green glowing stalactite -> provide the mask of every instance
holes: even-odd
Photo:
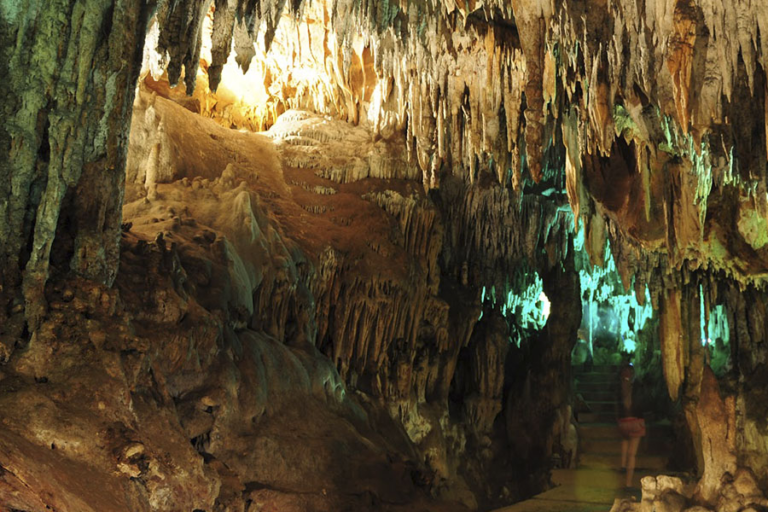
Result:
[[[587,313],[581,327],[588,332],[588,344],[592,352],[596,334],[599,325],[598,313],[601,308],[612,310],[616,323],[614,336],[623,340],[623,351],[634,352],[635,348],[636,331],[642,329],[653,314],[649,293],[646,287],[644,305],[639,304],[634,292],[626,292],[615,264],[610,248],[610,244],[606,242],[605,256],[602,267],[598,266],[592,266],[589,262],[589,257],[584,252],[579,260],[581,264],[578,268],[581,282],[582,300],[586,302]],[[583,230],[576,239],[582,242],[574,247],[578,250],[583,251]],[[629,289],[634,290],[631,285]]]

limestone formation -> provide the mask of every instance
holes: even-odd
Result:
[[[768,0],[512,0],[359,0],[271,1],[0,0],[0,112],[0,508],[12,510],[388,510],[489,508],[545,489],[553,455],[578,452],[572,424],[570,358],[582,314],[579,265],[602,265],[611,254],[625,291],[654,306],[665,387],[680,410],[697,467],[686,482],[661,475],[644,481],[642,503],[616,502],[616,510],[748,510],[768,507],[768,386],[766,328],[768,257],[768,80]],[[521,306],[533,281],[551,306],[549,316],[530,329]],[[714,322],[728,327],[715,364],[706,334]]]

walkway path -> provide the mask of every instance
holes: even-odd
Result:
[[[580,450],[579,463],[577,469],[555,470],[552,477],[555,487],[530,499],[496,511],[501,512],[605,512],[609,511],[615,499],[623,494],[625,475],[618,472],[621,455],[621,439],[615,424],[617,367],[603,366],[586,373],[574,368],[577,393],[581,394],[587,404],[577,411],[579,422]],[[657,422],[647,425],[648,435],[641,443],[637,458],[637,468],[634,479],[634,486],[639,488],[639,480],[644,476],[661,472],[666,466],[672,432],[668,422]]]
[[[623,476],[614,470],[600,469],[579,468],[567,470],[553,470],[552,479],[557,486],[528,500],[498,510],[495,512],[608,512],[623,486]]]

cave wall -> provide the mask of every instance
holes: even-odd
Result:
[[[3,2],[0,22],[3,75],[8,78],[3,93],[4,120],[1,139],[5,157],[0,165],[2,186],[0,284],[2,299],[3,344],[6,348],[21,341],[23,332],[35,330],[45,312],[43,288],[48,277],[53,243],[62,244],[65,257],[55,263],[58,271],[75,273],[108,284],[114,281],[118,264],[122,190],[134,85],[139,74],[148,9],[138,2]]]
[[[499,372],[501,355],[492,343],[471,343],[478,294],[483,285],[510,290],[509,272],[525,260],[543,271],[565,262],[571,238],[565,224],[584,226],[589,253],[599,262],[608,239],[625,286],[644,298],[644,285],[659,311],[664,372],[671,397],[682,399],[698,455],[702,500],[715,501],[723,473],[750,466],[765,489],[765,428],[760,400],[763,377],[766,244],[766,139],[765,2],[524,2],[338,2],[216,2],[207,2],[50,2],[0,3],[1,73],[9,78],[2,101],[5,117],[0,142],[8,157],[0,163],[0,356],[21,379],[45,379],[56,342],[43,326],[63,323],[44,284],[78,276],[92,281],[83,288],[111,286],[118,277],[123,197],[151,205],[127,207],[131,215],[162,218],[145,210],[165,204],[163,186],[219,187],[238,182],[237,170],[213,162],[199,175],[157,150],[152,162],[137,165],[124,186],[127,144],[135,85],[144,57],[144,38],[154,13],[158,55],[170,86],[183,79],[186,94],[195,90],[207,21],[211,24],[211,46],[197,111],[231,125],[280,129],[278,116],[296,106],[349,121],[372,135],[367,160],[324,174],[331,182],[352,186],[363,178],[398,179],[436,192],[368,190],[366,207],[384,211],[380,227],[400,233],[380,246],[364,248],[343,241],[329,250],[288,218],[319,212],[328,205],[293,206],[274,224],[290,239],[266,274],[255,239],[241,247],[218,244],[235,271],[225,305],[202,309],[217,311],[217,350],[223,350],[227,329],[261,332],[279,340],[303,338],[331,360],[342,381],[384,401],[415,444],[431,454],[432,468],[449,467],[444,422],[453,374],[462,347],[484,347],[477,367]],[[261,84],[270,106],[232,119],[210,106],[234,40],[236,64],[272,71],[298,65],[316,71]],[[701,290],[707,307],[725,303],[732,332],[733,370],[718,380],[709,373],[697,337]],[[322,169],[326,164],[286,147],[273,162],[276,167]],[[560,215],[564,197],[541,203],[541,193],[564,180],[572,217]],[[290,48],[293,61],[281,63],[253,57],[258,50]],[[242,214],[260,200],[243,189],[230,198]],[[497,411],[498,379],[465,388],[486,393]],[[400,262],[401,273],[372,275],[376,260]],[[489,418],[469,411],[464,419],[486,431]],[[146,244],[162,231],[153,227],[140,235]],[[461,446],[464,432],[447,437]],[[337,215],[340,226],[354,215]]]
[[[478,203],[466,202],[475,217],[445,235],[444,223],[453,204],[423,190],[420,174],[391,148],[396,141],[378,140],[366,129],[304,112],[286,112],[265,136],[228,130],[141,85],[134,106],[122,215],[120,268],[113,287],[63,273],[51,275],[45,292],[50,311],[25,343],[11,345],[2,375],[6,432],[1,499],[22,511],[49,506],[76,510],[250,509],[267,505],[283,510],[328,510],[405,509],[434,498],[476,506],[519,499],[546,486],[547,465],[537,466],[536,478],[517,488],[506,478],[522,458],[536,459],[516,449],[496,451],[509,435],[495,425],[502,409],[508,332],[478,330],[480,282],[530,256],[548,267],[559,260],[543,251],[567,251],[569,218],[554,203],[531,197],[522,209],[514,192],[484,192]],[[529,219],[522,234],[511,229],[502,236],[526,241],[513,251],[502,237],[470,259],[462,246],[488,218],[511,226]],[[471,366],[459,410],[452,411],[448,401],[462,349],[467,349]],[[439,263],[449,243],[460,267],[474,270],[446,277]],[[75,478],[101,475],[74,489],[64,468],[76,463]],[[500,461],[508,466],[490,486],[484,479]],[[90,485],[115,493],[113,503]],[[472,191],[457,181],[456,193],[468,196]],[[546,431],[554,420],[546,415],[541,421]],[[542,222],[556,227],[540,235]],[[43,482],[45,467],[57,469]],[[24,445],[24,451],[12,456],[12,447]]]
[[[456,180],[449,194],[426,193],[405,160],[379,168],[381,143],[359,127],[304,112],[287,111],[263,137],[237,134],[199,117],[143,85],[136,103],[124,214],[133,232],[144,231],[149,240],[167,219],[167,211],[193,216],[198,226],[225,232],[249,277],[232,276],[231,281],[241,281],[241,298],[222,309],[222,320],[239,330],[246,326],[292,345],[294,336],[316,347],[330,359],[349,388],[378,403],[404,430],[431,474],[433,493],[472,504],[490,499],[508,484],[502,472],[491,487],[485,477],[499,458],[519,475],[523,458],[530,461],[536,476],[526,485],[505,490],[507,500],[531,494],[546,486],[548,465],[518,446],[510,448],[507,438],[515,432],[494,432],[503,404],[508,329],[478,325],[481,285],[495,277],[500,292],[517,286],[513,276],[505,276],[528,258],[543,269],[552,269],[571,245],[568,228],[572,219],[553,201],[532,197],[522,200],[511,191],[474,190]],[[187,203],[205,202],[207,188],[220,195],[234,186],[245,219],[250,218],[247,205],[261,205],[264,215],[286,241],[285,259],[297,261],[281,278],[268,268],[250,269],[265,258],[252,253],[253,237],[239,227],[239,213],[219,218]],[[534,421],[545,431],[552,430],[554,411],[566,405],[568,382],[561,370],[541,379],[560,391],[545,403],[540,400],[550,387],[534,388],[528,395],[541,403],[542,415]],[[157,137],[182,156],[203,145],[214,155],[229,155],[226,159],[179,158],[158,167],[171,173],[133,173],[131,169],[154,169],[164,158],[157,150]],[[476,228],[498,222],[510,227],[496,239],[479,239]],[[457,393],[457,372],[463,372],[458,409],[451,409],[451,393]],[[555,357],[567,366],[568,342],[560,340]],[[567,315],[579,311],[578,301],[562,302]],[[554,435],[546,435],[544,452],[551,453]],[[445,272],[447,260],[457,271],[452,275]],[[506,447],[501,456],[493,447],[502,443]],[[549,337],[543,334],[539,344],[548,347]],[[251,198],[243,204],[244,191],[251,191]],[[547,233],[540,233],[541,224],[551,225]],[[212,278],[200,284],[210,291]],[[468,239],[477,250],[467,250]],[[193,123],[197,136],[189,135]]]

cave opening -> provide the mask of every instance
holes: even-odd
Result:
[[[579,462],[581,467],[600,467],[605,464],[627,463],[621,451],[626,451],[625,441],[620,432],[606,427],[625,417],[641,418],[643,435],[636,448],[632,470],[636,476],[666,470],[689,471],[693,469],[690,434],[686,430],[681,404],[670,401],[664,381],[659,330],[659,312],[654,308],[648,287],[626,279],[617,268],[610,244],[607,240],[602,261],[593,262],[583,248],[584,238],[581,232],[575,239],[576,263],[581,289],[582,319],[571,357],[575,401],[574,414],[578,427],[580,443]],[[632,386],[628,390],[622,385],[625,381]]]

